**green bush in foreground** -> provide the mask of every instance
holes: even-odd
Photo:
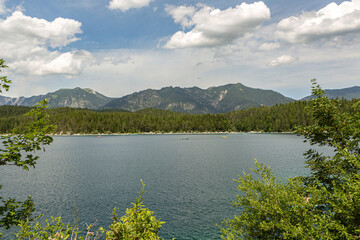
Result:
[[[106,239],[111,240],[160,240],[159,233],[159,229],[164,222],[157,220],[152,211],[144,207],[142,200],[142,196],[145,192],[144,189],[145,185],[142,181],[142,190],[134,204],[133,202],[131,208],[126,209],[126,214],[119,219],[116,216],[116,208],[113,212],[113,223],[109,226],[109,230],[107,231],[101,227],[94,231],[95,223],[87,226],[87,232],[82,235],[77,225],[73,226],[63,223],[60,216],[57,218],[51,217],[51,220],[46,220],[46,223],[42,225],[38,222],[34,221],[24,220],[19,222],[20,231],[15,234],[17,239],[24,239],[55,240],[63,239],[80,240],[93,240],[103,238],[106,236]]]
[[[312,100],[309,109],[314,121],[312,125],[298,129],[299,133],[303,135],[312,145],[329,146],[334,148],[334,156],[326,156],[313,149],[304,154],[307,159],[306,164],[311,171],[310,176],[291,178],[284,182],[275,177],[268,166],[254,162],[257,168],[252,171],[260,177],[255,178],[250,174],[245,174],[235,181],[239,183],[238,189],[244,193],[238,196],[233,205],[242,209],[241,214],[223,222],[222,239],[355,239],[360,238],[360,110],[360,101],[354,103],[351,112],[340,112],[340,100],[329,100],[313,79],[313,95],[318,98]]]
[[[144,207],[142,200],[142,196],[144,192],[144,184],[141,180],[142,184],[142,190],[139,197],[137,198],[135,203],[132,203],[133,207],[126,210],[126,214],[119,219],[116,216],[116,209],[114,209],[113,214],[113,223],[109,226],[110,230],[106,234],[106,239],[111,240],[115,240],[122,239],[126,240],[139,239],[160,240],[159,234],[159,230],[161,226],[164,222],[157,220],[153,212],[148,209]]]

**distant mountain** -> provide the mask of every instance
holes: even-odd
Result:
[[[0,105],[7,105],[30,106],[34,106],[38,102],[45,99],[48,99],[50,108],[63,107],[81,108],[96,109],[106,104],[112,100],[112,98],[107,97],[97,92],[87,88],[84,89],[80,88],[76,88],[74,89],[61,89],[55,92],[49,93],[45,95],[33,96],[28,98],[24,97],[14,98],[0,96]]]
[[[360,98],[360,88],[359,86],[356,86],[347,88],[339,89],[325,89],[326,96],[331,99],[334,99],[338,98],[340,99],[345,98],[343,99],[351,100],[355,98]],[[314,97],[310,96],[308,96],[302,99],[303,100],[308,100]]]
[[[246,109],[251,107],[266,106],[270,106],[278,104],[290,102],[295,100],[286,97],[274,91],[250,88],[238,83],[236,84],[230,84],[223,86],[213,87],[206,89],[201,89],[197,87],[188,88],[172,87],[167,87],[157,90],[149,89],[131,94],[111,101],[102,107],[102,109],[122,109],[130,111],[137,111],[142,109],[151,108],[169,110],[178,112],[195,113],[223,113],[235,110]]]

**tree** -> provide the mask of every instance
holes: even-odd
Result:
[[[298,128],[297,132],[301,134],[313,145],[328,146],[334,149],[334,156],[326,156],[313,149],[305,153],[306,163],[311,172],[309,176],[303,177],[290,178],[285,182],[277,179],[271,171],[270,167],[255,161],[256,169],[251,170],[260,177],[255,178],[250,174],[245,173],[236,180],[239,184],[238,189],[244,193],[237,196],[234,206],[242,208],[242,213],[233,219],[224,220],[222,231],[222,239],[356,239],[360,239],[360,159],[359,155],[360,131],[360,101],[355,101],[350,112],[341,111],[341,100],[331,100],[326,97],[324,91],[317,85],[316,80],[312,80],[312,93],[316,98],[310,101],[309,111],[312,117],[313,123],[306,127]]]
[[[53,133],[54,126],[50,125],[48,121],[49,116],[46,112],[46,103],[45,99],[29,112],[26,115],[33,121],[25,127],[25,130],[20,133],[16,129],[11,132],[13,133],[3,136],[1,136],[3,149],[0,149],[0,166],[17,166],[27,170],[31,167],[35,167],[36,161],[40,158],[36,155],[36,151],[44,150],[43,145],[49,145],[53,140],[49,133]],[[18,224],[18,220],[24,220],[30,217],[31,213],[35,210],[33,201],[30,197],[23,202],[18,201],[14,199],[8,199],[4,200],[0,195],[0,223],[0,227],[3,227],[7,229],[14,225]],[[9,84],[12,82],[5,77],[0,77],[0,91],[9,89]],[[2,68],[7,68],[3,59],[0,59],[0,73]],[[27,156],[23,157],[24,153]]]

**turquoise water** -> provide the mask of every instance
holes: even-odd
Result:
[[[53,144],[43,153],[35,168],[27,172],[14,167],[1,167],[0,172],[1,195],[5,197],[14,197],[20,200],[31,194],[36,204],[37,212],[50,216],[61,216],[67,222],[74,223],[74,214],[73,205],[77,207],[80,219],[80,227],[97,221],[98,226],[107,227],[111,222],[112,208],[118,207],[120,217],[136,198],[141,187],[140,178],[146,183],[144,199],[144,204],[166,223],[161,230],[161,236],[166,239],[219,239],[219,229],[215,224],[221,224],[223,219],[232,217],[240,211],[232,206],[232,202],[238,192],[233,178],[252,167],[255,158],[270,165],[276,174],[285,178],[305,174],[303,153],[310,147],[302,138],[291,134],[231,134],[225,135],[205,134],[203,135],[137,135],[115,136],[56,136]]]

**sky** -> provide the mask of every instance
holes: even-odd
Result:
[[[315,78],[324,89],[344,88],[360,85],[360,0],[345,1],[309,0],[275,0],[253,1],[221,0],[31,0],[0,0],[0,58],[4,59],[9,68],[1,71],[0,76],[6,75],[12,82],[10,90],[2,95],[14,97],[39,95],[55,91],[61,88],[90,88],[110,97],[119,97],[150,88],[155,89],[170,86],[205,88],[233,83],[241,83],[249,87],[274,90],[288,97],[299,99],[311,94],[311,79]]]

